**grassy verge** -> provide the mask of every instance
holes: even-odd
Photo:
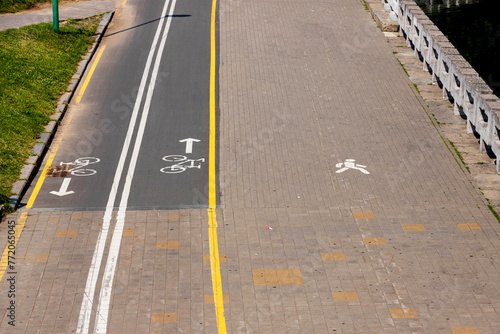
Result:
[[[17,12],[21,10],[29,9],[35,6],[35,4],[45,2],[50,2],[50,0],[0,0],[0,13],[13,13]]]
[[[66,89],[72,76],[76,70],[77,65],[94,40],[93,36],[101,18],[99,16],[76,22],[72,21],[60,26],[60,34],[53,33],[52,24],[40,24],[28,26],[18,29],[12,29],[0,32],[0,101],[0,204],[7,204],[12,186],[19,176],[20,171],[39,135],[49,120],[49,115],[53,113],[59,97]]]

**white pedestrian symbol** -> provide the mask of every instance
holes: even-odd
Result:
[[[337,168],[341,168],[341,169],[337,170],[336,173],[341,173],[349,169],[355,169],[360,171],[365,174],[371,174],[364,168],[368,167],[363,165],[353,163],[356,161],[353,159],[346,159],[344,163],[337,163],[336,166]],[[345,166],[342,168],[340,167],[344,166],[343,165]]]

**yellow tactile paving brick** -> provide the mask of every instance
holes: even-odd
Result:
[[[204,295],[204,300],[205,304],[213,304],[215,303],[214,299],[214,295]],[[230,303],[230,296],[225,294],[223,296],[223,304]]]
[[[135,236],[135,230],[133,229],[124,229],[123,232],[123,234],[122,234],[124,237],[129,236]]]
[[[345,253],[339,252],[335,252],[331,253],[321,253],[322,260],[325,261],[345,261],[346,259]]]
[[[454,334],[480,334],[480,333],[477,327],[452,327],[451,329],[453,333]]]
[[[181,217],[178,215],[169,215],[168,218],[169,219],[173,220],[178,219]]]
[[[359,299],[357,292],[334,292],[333,294],[332,292],[333,299],[335,302],[348,301],[358,301]]]
[[[461,224],[457,224],[458,229],[462,231],[475,230],[481,230],[481,228],[478,223],[459,223]]]
[[[178,314],[176,313],[153,313],[151,317],[151,322],[154,323],[177,323],[178,321]]]
[[[158,249],[179,249],[179,242],[177,241],[171,241],[169,242],[157,242],[156,247]]]
[[[375,216],[374,212],[352,212],[354,218],[357,219],[374,219],[375,217]]]
[[[55,236],[56,237],[77,237],[78,235],[79,230],[57,230]]]
[[[363,238],[363,241],[365,245],[387,245],[387,242],[385,238]]]
[[[58,217],[53,217],[49,218],[50,223],[51,222],[55,222],[60,220],[60,218]]]
[[[72,214],[71,217],[72,218],[82,218],[82,214],[80,213],[74,213],[76,214]]]
[[[219,255],[219,261],[220,263],[224,263],[227,262],[227,255]],[[206,263],[210,263],[210,256],[208,253],[207,255],[203,255],[203,262]]]
[[[49,254],[27,254],[20,258],[20,261],[23,262],[28,263],[43,262],[47,262],[48,260]]]
[[[401,309],[390,309],[391,317],[394,318],[418,318],[418,315],[415,309],[411,308],[405,308]]]
[[[426,231],[426,229],[423,224],[402,224],[403,230],[406,231]]]
[[[270,269],[266,270],[253,270],[254,285],[304,285],[303,281],[302,276],[300,269]]]

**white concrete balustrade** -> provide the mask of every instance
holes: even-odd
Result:
[[[407,41],[408,46],[415,50],[415,54],[423,63],[423,69],[430,72],[432,76],[432,82],[438,84],[443,90],[443,98],[448,99],[454,104],[454,113],[467,120],[467,132],[472,133],[480,138],[479,148],[481,152],[495,153],[497,174],[500,173],[500,99],[492,93],[492,91],[485,82],[463,57],[413,0],[382,0],[392,10],[391,17],[397,17],[401,34]]]

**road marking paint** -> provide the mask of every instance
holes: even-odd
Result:
[[[355,164],[355,159],[346,159],[345,162],[336,164],[336,168],[341,168],[342,169],[337,170],[336,173],[341,173],[349,169],[353,169],[361,171],[364,174],[370,174],[370,172],[368,172],[365,168],[368,166],[357,164]],[[342,166],[342,165],[344,165],[343,169]]]
[[[354,218],[357,219],[374,219],[376,218],[374,212],[352,212]]]
[[[419,318],[418,315],[418,314],[415,309],[411,308],[403,308],[401,309],[390,309],[390,313],[392,318],[398,319],[405,318],[415,318],[413,319]]]
[[[82,87],[79,92],[79,94],[76,99],[77,104],[78,102],[79,104],[81,100],[87,87],[89,82],[100,59],[105,49],[106,45],[103,45],[101,49],[96,57],[95,61],[92,66],[86,78]]]
[[[79,230],[57,230],[55,234],[55,237],[77,237],[79,232]]]
[[[210,95],[209,106],[210,110],[209,151],[209,206],[208,210],[209,226],[209,242],[211,270],[215,309],[218,331],[219,334],[227,333],[224,311],[224,303],[220,270],[220,260],[217,235],[216,204],[216,168],[215,164],[216,122],[215,98],[216,54],[216,42],[215,25],[217,0],[212,0],[211,23],[211,44],[210,77]]]
[[[55,138],[50,148],[51,153],[50,154],[40,176],[30,197],[26,206],[27,209],[33,208],[32,207],[42,186],[47,174],[47,172],[52,163],[59,148],[63,136],[61,135]]]
[[[75,193],[73,192],[75,191],[68,191],[69,183],[71,182],[71,178],[64,178],[61,186],[59,191],[52,191],[49,193],[60,197]]]
[[[163,33],[151,76],[140,122],[129,165],[117,215],[117,221],[113,233],[104,273],[98,305],[95,323],[95,333],[106,333],[113,283],[122,237],[128,201],[134,174],[144,134],[149,112],[163,52],[165,47],[175,8],[176,0],[172,0],[170,9]],[[165,15],[162,15],[160,25],[163,25]]]
[[[153,313],[151,316],[151,323],[177,323],[178,321],[178,314],[176,313]]]
[[[336,292],[332,293],[333,300],[336,302],[345,301],[358,301],[359,299],[359,295],[356,293],[358,292]]]
[[[97,241],[88,275],[77,327],[77,334],[88,334],[93,302],[100,267],[113,213],[115,200],[125,163],[137,120],[139,111],[154,55],[158,45],[158,41],[161,35],[164,21],[170,0],[166,0],[153,41],[148,57],[140,84],[138,93],[125,139],[108,200],[101,230]],[[115,228],[115,234],[119,233],[121,238],[123,229],[123,225],[119,230],[120,221],[117,221]],[[112,250],[116,252],[119,250]]]
[[[3,277],[3,276],[7,269],[9,263],[9,259],[10,255],[15,255],[11,252],[15,251],[15,248],[25,225],[28,216],[28,212],[23,212],[20,217],[14,228],[14,235],[13,244],[8,243],[5,248],[0,261],[0,283]]]
[[[185,142],[186,143],[186,147],[185,152],[186,154],[190,154],[192,153],[193,145],[194,142],[200,142],[200,140],[192,138],[185,138],[187,139],[179,140],[180,144],[181,143]]]

